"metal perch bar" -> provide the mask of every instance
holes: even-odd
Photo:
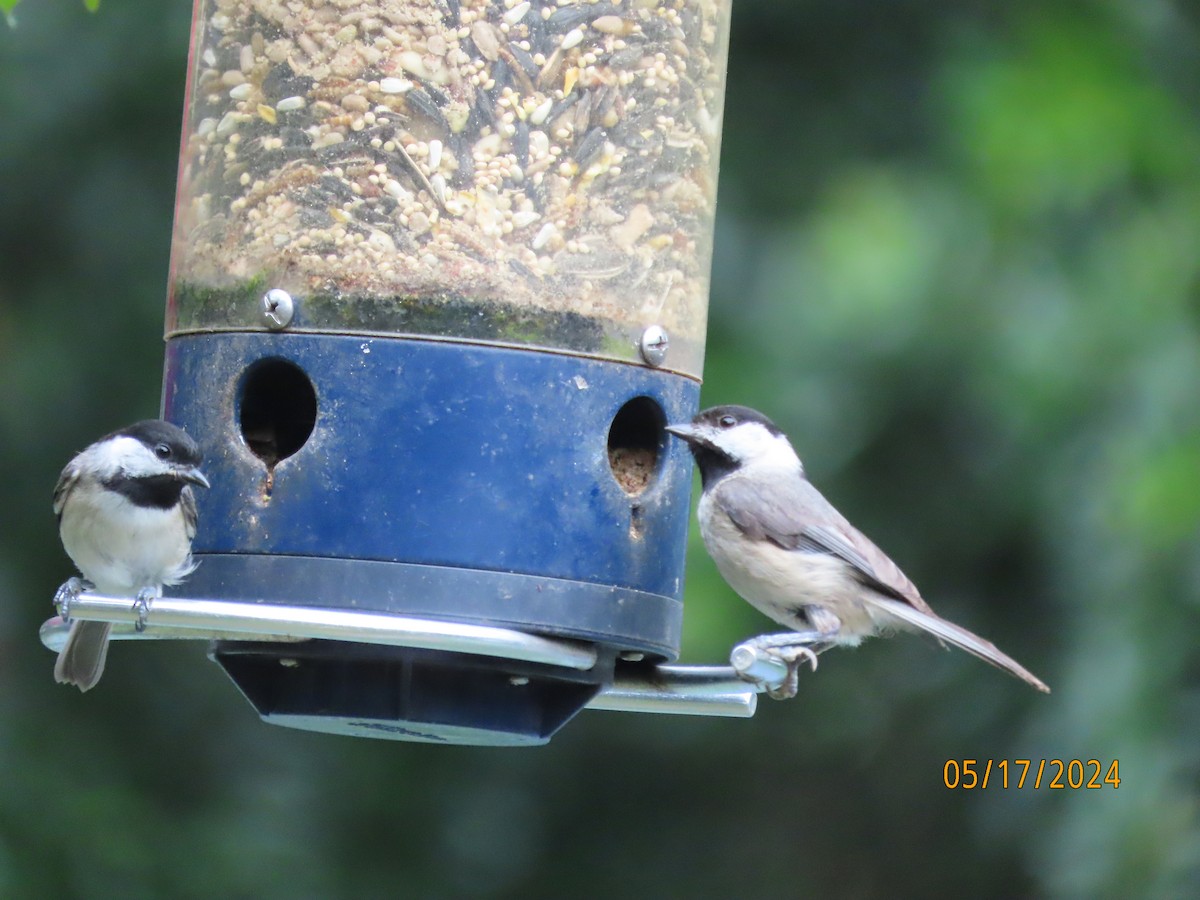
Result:
[[[181,640],[216,640],[225,641],[250,640],[261,642],[297,643],[308,639],[306,638],[266,634],[249,634],[243,631],[225,631],[195,627],[171,627],[156,625],[147,631],[137,632],[134,625],[115,623],[110,633],[110,640],[127,641]],[[58,615],[44,621],[39,630],[39,637],[45,647],[58,653],[66,643],[70,625]]]
[[[648,669],[643,667],[626,672],[618,668],[614,682],[588,704],[588,708],[632,712],[748,718],[755,714],[757,703],[756,687],[739,678],[733,668],[718,666],[661,665]]]
[[[592,669],[597,659],[596,650],[585,644],[542,637],[508,629],[397,616],[391,614],[237,602],[163,597],[151,602],[145,630],[194,630],[199,640],[234,634],[233,639],[325,639],[439,650],[513,659],[580,670]],[[71,602],[69,612],[72,618],[110,622],[132,628],[138,619],[132,599],[85,592]]]
[[[585,670],[596,664],[595,648],[575,642],[546,638],[508,629],[413,618],[388,614],[196,599],[158,598],[151,603],[145,632],[135,631],[137,618],[132,599],[86,592],[70,603],[72,618],[113,622],[113,640],[191,639],[196,640],[246,640],[291,642],[312,639],[343,640],[483,655]],[[618,665],[613,684],[607,686],[588,704],[588,708],[617,711],[750,718],[756,711],[758,693],[782,681],[787,667],[768,655],[764,655],[745,674],[758,682],[749,684],[730,666],[659,665],[655,667]],[[70,625],[57,616],[46,621],[39,630],[42,643],[51,650],[61,650]]]
[[[761,691],[777,688],[786,680],[788,673],[787,664],[779,657],[748,641],[734,647],[731,653],[731,664],[735,672],[747,681],[752,683]]]

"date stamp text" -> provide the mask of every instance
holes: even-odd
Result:
[[[943,768],[943,779],[945,787],[952,790],[1019,789],[1040,789],[1101,790],[1107,788],[1116,789],[1120,787],[1119,762],[1115,759],[1106,763],[1096,759],[1010,759],[948,759]]]

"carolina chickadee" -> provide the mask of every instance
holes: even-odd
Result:
[[[816,653],[834,645],[856,646],[866,637],[897,630],[924,630],[1022,679],[1042,691],[1049,692],[1047,685],[988,641],[937,616],[897,565],[852,525],[813,487],[787,437],[763,414],[742,406],[719,406],[699,413],[689,425],[668,426],[666,430],[688,442],[703,481],[698,517],[702,538],[723,577],[746,601],[777,622],[806,633],[757,638],[765,651],[774,653],[788,663],[789,679],[774,696],[794,696],[799,659],[808,657],[815,669]]]
[[[190,547],[196,530],[197,511],[191,485],[210,486],[198,467],[202,455],[195,441],[182,429],[161,420],[145,420],[103,437],[73,458],[64,469],[55,488],[53,504],[64,548],[87,581],[103,594],[138,597],[135,606],[144,617],[149,601],[160,594],[163,584],[177,584],[195,569]],[[84,692],[94,686],[103,673],[111,626],[108,622],[75,621],[55,664],[55,680],[76,685]],[[61,601],[68,618],[70,602],[86,585],[74,577],[60,588],[55,601]]]

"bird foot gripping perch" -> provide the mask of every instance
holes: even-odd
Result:
[[[160,592],[149,587],[140,589],[136,597],[132,609],[136,616],[135,631],[140,634],[145,631],[150,610],[151,603],[160,596]]]
[[[57,589],[53,602],[64,624],[71,623],[71,609],[85,591],[94,590],[95,585],[78,577],[71,577]],[[144,588],[137,593],[132,606],[132,610],[136,617],[134,625],[135,631],[140,634],[145,631],[151,606],[154,600],[159,599],[160,591],[150,588]]]
[[[758,636],[735,646],[730,657],[730,664],[739,677],[764,691],[773,699],[790,699],[797,694],[800,667],[806,661],[811,664],[812,672],[817,670],[818,654],[829,646],[829,636],[818,632],[788,632]]]
[[[58,611],[61,618],[65,623],[70,621],[70,609],[74,602],[84,590],[89,589],[94,586],[78,577],[71,577],[58,588],[55,594],[53,602]]]

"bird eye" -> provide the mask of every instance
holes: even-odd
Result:
[[[171,458],[172,452],[170,447],[165,443],[159,443],[154,448],[154,452],[157,458],[161,460],[167,460]]]
[[[719,423],[722,428],[729,428],[734,426],[737,421],[735,416],[726,414],[719,419]]]

